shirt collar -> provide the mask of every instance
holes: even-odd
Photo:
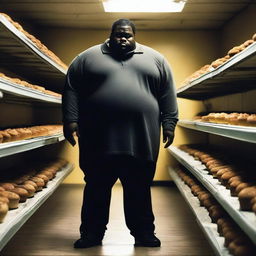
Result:
[[[107,39],[101,46],[101,50],[103,54],[111,54],[112,52],[110,47],[109,46],[109,39]],[[144,52],[141,44],[140,44],[136,42],[136,47],[133,51],[134,54],[143,54]]]

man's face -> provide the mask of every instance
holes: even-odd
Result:
[[[130,51],[134,49],[135,49],[135,43],[134,34],[132,28],[129,26],[117,26],[113,32],[110,37],[110,46],[116,53],[120,53],[120,54],[129,52]]]

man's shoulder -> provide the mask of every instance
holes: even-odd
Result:
[[[137,49],[142,51],[144,53],[149,54],[156,58],[163,59],[164,57],[161,53],[154,49],[148,46],[138,43],[137,44]]]
[[[98,54],[101,50],[100,51],[101,44],[96,45],[92,46],[80,53],[72,60],[71,64],[74,66],[79,65],[85,61],[87,59],[91,57],[96,56],[96,54]]]
[[[100,51],[101,47],[101,44],[97,44],[97,45],[92,46],[80,53],[79,53],[77,57],[84,58],[82,57],[91,56],[89,55],[94,54]]]

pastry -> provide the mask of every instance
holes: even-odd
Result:
[[[9,204],[9,199],[8,198],[4,196],[0,196],[0,202]]]
[[[238,125],[245,126],[249,125],[248,124],[247,120],[249,116],[250,115],[246,113],[243,113],[239,114],[237,118],[238,122]]]
[[[230,183],[229,186],[231,196],[237,196],[236,189],[238,185],[242,183],[241,180],[237,180],[239,179],[235,180],[232,180],[234,181]]]
[[[34,177],[38,177],[44,180],[45,184],[44,186],[45,188],[49,180],[49,177],[44,174],[39,174],[41,173],[38,174]]]
[[[1,224],[4,220],[5,216],[6,216],[9,209],[8,204],[3,202],[0,202],[0,222]]]
[[[16,193],[18,196],[19,194],[20,199],[19,202],[22,203],[20,202],[25,202],[29,196],[29,194],[27,190],[23,188],[17,187],[15,187],[15,188],[11,190],[11,192]]]
[[[237,195],[238,195],[241,190],[248,187],[252,186],[254,184],[247,182],[242,182],[236,187],[235,192]]]
[[[9,183],[5,182],[4,183],[0,183],[0,186],[6,190],[9,190],[7,191],[14,189],[15,187],[13,183]]]
[[[247,121],[247,125],[250,126],[256,126],[256,114],[252,114],[248,116]]]
[[[246,40],[243,44],[245,48],[252,44],[253,42],[254,44],[254,40],[250,39],[248,40]]]
[[[228,55],[231,57],[235,55],[241,51],[241,48],[238,46],[236,46],[234,47],[228,51]]]
[[[251,186],[253,187],[248,187],[243,189],[239,192],[238,197],[240,205],[240,209],[243,210],[248,211],[246,210],[250,211],[252,208],[251,202],[252,198],[256,197],[256,186]]]
[[[228,184],[228,180],[233,177],[236,176],[237,176],[237,172],[232,171],[228,171],[226,172],[222,175],[220,177],[220,181],[222,185],[227,186]]]
[[[36,189],[33,185],[29,184],[24,184],[22,185],[18,185],[17,188],[21,188],[24,189],[28,192],[28,196],[29,198],[33,197],[36,191]]]
[[[45,185],[45,184],[44,180],[38,177],[32,177],[28,180],[30,180],[36,183],[37,187],[37,191],[41,191]]]
[[[2,191],[1,193],[0,191],[0,196],[7,197],[9,201],[9,209],[14,209],[18,208],[18,206],[20,198],[18,194],[8,191]]]

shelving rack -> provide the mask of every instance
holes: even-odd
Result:
[[[208,133],[222,136],[242,141],[244,141],[252,143],[256,143],[256,127],[239,126],[233,125],[217,124],[198,121],[184,120],[180,120],[178,123],[179,126],[191,129]]]
[[[244,50],[230,58],[229,60],[215,69],[195,79],[178,89],[177,94],[178,97],[194,100],[206,100],[212,98],[256,89],[256,41]],[[232,197],[229,190],[224,187],[221,183],[206,171],[206,167],[201,163],[185,152],[173,146],[169,146],[169,151],[180,164],[186,167],[190,172],[217,200],[231,217],[234,220],[253,242],[256,246],[256,216],[254,212],[245,211],[241,211],[238,197]],[[256,143],[256,127],[240,126],[202,122],[198,120],[180,120],[177,124],[181,127],[233,139],[233,140],[242,141],[253,144]],[[179,189],[194,212],[193,207],[191,203],[194,199],[186,197],[186,189],[174,171],[170,171],[170,174]],[[217,245],[215,237],[208,234],[203,227],[204,232],[215,250],[216,255],[221,255],[220,250],[216,249]],[[202,226],[199,221],[200,226]]]
[[[194,214],[196,218],[196,220],[202,230],[206,236],[207,239],[211,245],[216,255],[221,256],[230,256],[230,254],[226,247],[224,245],[224,237],[220,237],[217,230],[217,225],[211,222],[208,212],[204,207],[200,207],[200,205],[199,201],[191,192],[190,188],[185,184],[184,184],[176,173],[172,168],[169,168],[169,174],[179,190],[191,209]]]
[[[253,212],[245,211],[241,211],[239,202],[237,197],[233,197],[230,195],[230,191],[220,184],[220,182],[207,172],[205,167],[200,161],[196,160],[191,156],[187,153],[171,145],[168,149],[175,158],[193,174],[197,179],[216,199],[236,222],[245,233],[250,237],[252,241],[256,244],[256,216]]]
[[[3,100],[13,100],[18,98],[19,101],[30,103],[33,102],[50,103],[61,104],[61,98],[43,93],[39,91],[16,84],[1,78],[0,79],[0,91],[2,92],[3,96]]]
[[[202,100],[223,95],[234,93],[247,91],[252,89],[256,89],[256,68],[255,70],[256,62],[256,42],[255,42],[249,46],[245,49],[239,53],[235,55],[226,62],[212,71],[205,74],[178,89],[177,94],[178,97],[197,100]]]
[[[56,92],[61,92],[63,87],[65,78],[66,70],[47,55],[40,50],[29,38],[15,27],[11,22],[6,19],[7,18],[0,13],[0,38],[1,36],[0,45],[0,65],[11,71],[15,73],[19,72],[20,75],[30,79],[39,85],[43,85],[47,82],[47,88]]]
[[[49,90],[60,93],[64,85],[65,75],[67,70],[57,63],[51,58],[43,52],[23,33],[19,30],[2,14],[0,14],[0,66],[11,73],[16,75],[29,82],[43,86]],[[4,222],[0,224],[0,251],[11,238],[32,215],[47,199],[57,188],[68,174],[72,171],[73,165],[69,164],[58,172],[55,178],[49,182],[46,188],[36,194],[33,198],[29,199],[24,203],[20,204],[19,208],[8,212]],[[54,104],[57,108],[61,106],[61,98],[50,95],[16,84],[1,77],[0,80],[0,98],[1,102],[28,103],[37,103],[31,107],[35,107],[41,104],[42,107]],[[4,143],[0,143],[0,158],[57,143],[64,140],[63,133],[53,135],[38,137],[30,139]]]
[[[20,203],[18,209],[13,210],[8,212],[4,222],[0,224],[0,250],[2,250],[5,245],[22,226],[33,214],[53,193],[65,178],[72,170],[73,166],[69,164],[57,172],[56,176],[53,180],[49,181],[46,188],[39,192],[37,192],[33,198],[29,198],[25,203]]]
[[[58,143],[64,140],[65,139],[62,132],[61,134],[56,134],[54,135],[37,137],[35,138],[18,141],[2,143],[0,145],[0,158],[11,155],[23,152],[42,147],[48,145]]]

